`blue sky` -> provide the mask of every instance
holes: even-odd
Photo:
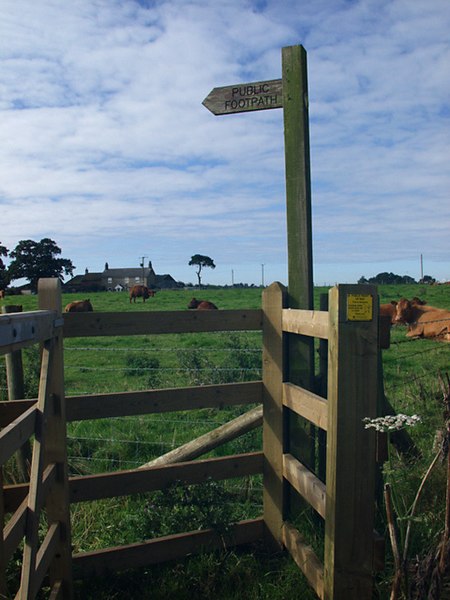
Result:
[[[287,283],[283,121],[281,109],[214,117],[201,103],[213,87],[281,78],[281,47],[302,44],[307,51],[309,81],[314,277],[316,284],[357,281],[386,270],[419,278],[421,253],[425,274],[450,281],[450,76],[450,5],[448,0],[166,0],[75,0],[0,0],[0,242],[12,250],[19,240],[52,237],[62,249],[62,256],[72,260],[78,274],[110,267],[138,266],[142,255],[152,262],[157,273],[168,273],[185,282],[196,282],[195,270],[187,264],[194,253],[213,257],[217,269],[205,271],[204,283],[261,283],[263,269],[266,284],[276,280]]]

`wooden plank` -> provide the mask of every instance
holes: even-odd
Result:
[[[231,548],[237,546],[256,542],[262,539],[263,531],[263,521],[261,518],[239,522],[232,527],[230,534],[225,537],[211,529],[172,535],[126,546],[112,548],[74,555],[74,572],[77,579],[93,575],[103,575],[111,571],[117,571],[162,563],[171,560],[184,558],[188,555],[200,553],[217,549]]]
[[[60,327],[55,333],[52,356],[52,368],[49,379],[49,390],[52,410],[46,428],[45,453],[45,465],[56,463],[58,470],[58,476],[45,503],[48,523],[60,523],[61,527],[57,551],[49,569],[49,575],[50,587],[57,581],[62,581],[66,600],[73,598],[72,567],[71,528],[68,484],[66,410],[64,388],[63,331]],[[61,284],[59,279],[46,278],[38,281],[38,293],[39,309],[53,310],[61,321]]]
[[[315,394],[291,383],[283,383],[283,404],[297,414],[307,419],[315,425],[326,431],[327,427],[328,411],[328,404],[326,400]]]
[[[43,580],[57,551],[59,544],[61,534],[60,527],[60,523],[56,522],[50,525],[44,540],[37,553],[36,562],[36,569],[34,579],[36,588],[40,588]]]
[[[295,309],[288,308],[290,309],[284,309],[282,315],[282,323],[283,331],[303,335],[320,338],[321,339],[328,339],[328,313],[324,311],[319,311]]]
[[[295,458],[290,454],[283,455],[283,475],[293,487],[319,514],[323,518],[325,518],[326,492],[325,484]]]
[[[275,283],[264,290],[262,299],[264,316],[263,327],[263,448],[265,465],[264,470],[264,484],[263,495],[264,517],[267,534],[266,543],[275,548],[281,545],[281,531],[282,523],[285,517],[286,506],[285,485],[283,481],[282,471],[283,437],[285,432],[284,423],[285,418],[282,401],[282,384],[284,376],[284,368],[283,359],[284,341],[281,326],[281,311],[285,301],[286,291],[280,283]]]
[[[322,600],[324,597],[324,568],[311,546],[306,544],[298,530],[293,527],[290,523],[285,522],[283,526],[282,535],[283,544],[287,549],[295,562],[307,579],[317,595]],[[345,598],[345,596],[335,598]]]
[[[157,467],[151,467],[97,475],[71,478],[69,482],[71,503],[96,500],[117,496],[137,494],[163,489],[169,485],[178,482],[185,484],[197,484],[205,482],[209,479],[220,480],[257,474],[262,473],[263,465],[262,452],[244,454]]]
[[[237,113],[277,108],[282,108],[282,79],[270,80],[219,87],[214,88],[203,101],[202,104],[215,115],[220,115]]]
[[[307,64],[306,51],[301,45],[282,48],[283,109],[284,125],[286,187],[287,237],[288,251],[288,300],[286,306],[292,309],[313,310],[314,306],[313,299],[314,288],[313,281],[312,238],[310,155],[309,130]],[[286,380],[312,391],[314,382],[314,339],[307,336],[297,336],[289,334],[287,363],[289,371]],[[289,451],[298,457],[312,469],[315,463],[313,425],[301,418],[290,414],[288,426]]]
[[[42,477],[45,466],[44,440],[47,436],[46,426],[49,413],[49,409],[51,389],[50,385],[53,362],[53,357],[52,353],[55,342],[51,339],[45,341],[42,348],[41,369],[38,398],[38,409],[36,421],[29,489],[28,498],[28,506],[26,530],[24,545],[20,589],[20,596],[26,598],[34,598],[38,590],[38,584],[35,579],[36,559],[38,553],[40,508],[42,504]]]
[[[141,466],[144,467],[151,467],[191,460],[205,454],[210,451],[241,436],[257,427],[262,426],[263,416],[263,411],[262,406],[258,406],[217,428]]]
[[[73,477],[69,479],[70,502],[74,503],[101,499],[121,495],[127,495],[158,490],[178,480],[188,484],[201,483],[209,478],[219,480],[263,473],[263,456],[262,452],[250,453],[195,461],[157,467],[152,467],[79,477]],[[15,511],[28,493],[28,484],[19,484],[5,487],[4,493],[5,503],[5,509],[10,512]]]
[[[325,529],[325,599],[344,598],[351,600],[368,600],[372,598],[373,536],[375,497],[375,433],[364,429],[362,421],[364,417],[374,418],[377,414],[378,378],[378,298],[375,285],[339,285],[329,291],[329,312],[330,318],[328,396],[327,466],[326,477],[327,495]]]
[[[130,312],[118,312],[64,313],[64,337],[121,336],[179,333],[192,333],[214,331],[233,331],[262,330],[262,312],[258,309],[253,310],[222,310],[204,311],[200,310],[170,311]]]
[[[4,401],[0,402],[0,428],[3,428],[9,425],[29,408],[37,403],[37,399],[29,399],[25,400],[18,400]]]
[[[64,591],[63,582],[60,580],[56,580],[53,584],[53,585],[50,591],[49,600],[64,600]]]
[[[24,374],[22,358],[22,351],[16,351],[5,355],[6,373],[7,378],[8,396],[8,401],[21,399],[25,397],[24,378]],[[29,480],[29,467],[31,463],[31,447],[28,439],[17,453],[15,458],[20,476],[20,481],[24,482]],[[12,305],[7,305],[2,307],[1,312],[4,314],[22,312],[22,306]]]
[[[43,341],[52,337],[55,328],[59,323],[56,319],[54,311],[38,310],[34,312],[2,314],[0,316],[0,354],[6,354],[17,351],[29,345]]]
[[[147,390],[139,392],[127,392],[67,397],[67,420],[71,421],[122,416],[128,416],[209,408],[221,409],[227,406],[261,403],[262,391],[262,381],[236,383],[180,388],[170,388],[158,390]]]
[[[21,448],[26,440],[28,440],[35,430],[36,417],[37,411],[37,404],[35,403],[0,432],[0,465],[4,465],[7,460],[20,448]]]
[[[10,519],[3,531],[5,550],[5,559],[7,563],[9,561],[19,545],[25,534],[28,507],[26,493],[25,498]],[[24,484],[20,484],[26,487],[26,491],[28,491],[28,485]]]

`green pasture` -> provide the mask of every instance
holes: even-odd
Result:
[[[123,337],[73,338],[64,341],[66,395],[72,395],[255,380],[261,378],[261,332],[230,332]],[[85,551],[208,526],[223,527],[226,522],[259,516],[262,509],[261,482],[258,476],[186,489],[176,488],[164,492],[73,506],[73,551]],[[237,592],[245,598],[258,598],[314,597],[293,562],[284,556],[269,556],[261,548],[246,552],[218,553],[188,560],[175,566],[157,567],[96,582],[79,583],[78,598],[209,598],[235,598]],[[400,510],[406,511],[435,452],[436,434],[443,424],[442,377],[449,372],[449,344],[428,340],[412,340],[405,337],[406,327],[391,328],[391,347],[382,353],[386,396],[397,412],[420,415],[423,421],[409,433],[422,455],[416,459],[392,453],[388,476],[396,485]],[[211,430],[251,407],[233,407],[218,411],[210,409],[137,417],[68,423],[68,452],[70,473],[79,474],[134,468]],[[161,291],[145,302],[129,303],[128,293],[63,294],[63,306],[72,300],[90,298],[96,312],[186,310],[192,296],[214,302],[221,309],[260,308],[262,290],[258,288]],[[412,532],[410,555],[425,556],[434,546],[444,523],[445,473],[443,467],[438,467],[424,490]],[[395,285],[379,287],[380,303],[417,296],[431,305],[450,309],[450,286]],[[215,451],[210,457],[261,449],[261,431],[255,430]],[[35,397],[39,370],[37,350],[25,350],[24,355],[27,397]],[[21,304],[24,311],[37,309],[37,296],[5,297],[1,304]],[[386,597],[392,568],[389,550],[386,569],[378,581],[380,599]],[[0,399],[6,399],[4,366],[0,363]],[[319,308],[320,294],[327,292],[327,288],[315,288],[315,309]],[[381,511],[378,526],[385,534],[386,523]],[[9,476],[14,479],[13,464]]]

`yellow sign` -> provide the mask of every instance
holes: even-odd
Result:
[[[347,319],[350,321],[371,321],[373,316],[373,300],[371,295],[359,294],[348,294],[347,299]]]

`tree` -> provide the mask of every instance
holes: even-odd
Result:
[[[1,257],[3,256],[6,257],[8,253],[8,249],[0,244],[0,291],[6,288],[10,281],[8,271]]]
[[[75,268],[71,260],[62,258],[56,258],[57,255],[61,254],[61,250],[54,241],[48,238],[43,238],[39,243],[32,240],[23,240],[18,243],[14,250],[9,253],[12,260],[9,267],[9,274],[11,279],[18,279],[23,278],[28,279],[32,290],[36,291],[39,278],[48,277],[57,277],[62,279],[62,274],[72,275]]]
[[[198,283],[200,289],[201,286],[201,271],[203,267],[208,267],[214,269],[216,266],[211,258],[207,256],[197,254],[192,256],[188,264],[191,266],[195,265],[198,266],[198,270],[196,272],[198,279]]]

